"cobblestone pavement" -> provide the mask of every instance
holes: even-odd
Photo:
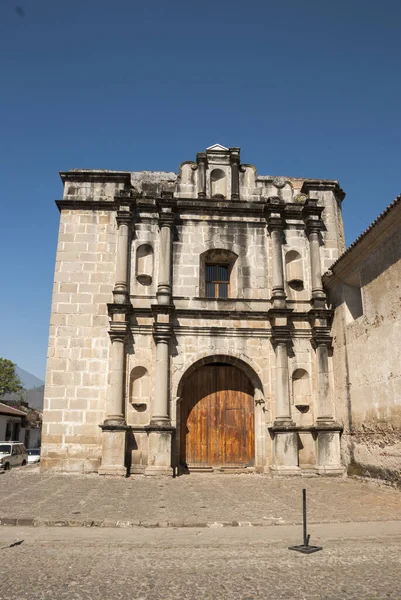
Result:
[[[133,524],[169,526],[202,525],[213,523],[251,522],[256,525],[300,523],[301,517],[301,490],[305,486],[308,497],[308,519],[310,523],[401,520],[401,492],[389,487],[347,479],[313,477],[309,478],[274,478],[258,475],[219,475],[201,474],[171,478],[103,478],[96,475],[82,475],[41,473],[39,467],[27,467],[13,470],[0,475],[0,518],[33,518],[76,522],[80,524],[86,520],[105,521],[112,525],[119,521],[129,521]]]
[[[301,528],[293,526],[257,528],[175,529],[114,529],[6,527],[0,529],[0,557],[1,561],[0,600],[84,600],[91,599],[170,600],[217,599],[222,600],[299,599],[351,600],[401,598],[401,522],[371,524],[361,523],[317,525],[311,527],[313,542],[323,544],[323,551],[307,556],[288,550],[288,545],[298,541]]]

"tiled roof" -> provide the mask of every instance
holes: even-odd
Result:
[[[340,256],[330,267],[330,271],[331,270],[341,261],[343,257],[351,251],[380,221],[384,219],[385,216],[401,202],[401,193],[368,227],[365,231],[360,234],[356,239]]]
[[[14,416],[25,416],[24,412],[7,405],[0,403],[0,414],[4,414]]]

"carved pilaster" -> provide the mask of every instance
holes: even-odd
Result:
[[[197,154],[198,176],[198,198],[206,198],[206,180],[207,158],[207,154],[204,152]]]
[[[317,200],[308,199],[303,209],[303,216],[305,224],[305,230],[309,241],[310,253],[311,274],[312,286],[312,295],[313,305],[317,308],[324,308],[326,304],[326,296],[323,288],[321,268],[320,247],[320,243],[321,231],[325,228],[321,216],[324,207],[317,206]]]
[[[172,229],[174,224],[175,214],[175,201],[171,198],[163,198],[159,205],[159,225],[160,231],[159,264],[159,278],[156,296],[157,300],[160,305],[171,305],[172,289],[171,281],[172,277],[171,267],[172,263]]]
[[[287,324],[280,325],[272,324],[272,343],[275,351],[276,359],[276,389],[275,393],[276,401],[276,405],[275,426],[284,423],[290,426],[294,425],[291,418],[290,392],[289,387],[288,355],[292,344],[290,330]],[[286,322],[286,317],[281,318]]]
[[[239,148],[230,148],[231,175],[231,199],[234,201],[239,201],[240,198],[239,193],[239,183],[240,161],[240,155]]]
[[[118,229],[117,234],[117,248],[116,271],[116,278],[113,293],[114,304],[124,304],[128,303],[128,262],[129,244],[130,228],[132,217],[130,205],[119,205],[119,210],[117,211],[116,220]]]
[[[284,210],[284,206],[279,204],[277,199],[269,199],[266,209],[266,216],[268,225],[268,229],[271,238],[272,258],[272,295],[274,308],[285,308],[286,304],[286,300],[282,251],[282,242],[283,232],[285,228]]]
[[[172,307],[156,305],[152,307],[154,312],[155,320],[153,327],[153,334],[156,345],[156,353],[155,384],[154,396],[152,404],[151,425],[170,425],[169,406],[169,387],[170,389],[169,375],[170,341],[173,333],[172,322],[172,315],[173,311]]]

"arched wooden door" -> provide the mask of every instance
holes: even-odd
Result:
[[[199,368],[190,375],[183,388],[183,399],[181,405],[181,429],[180,444],[181,463],[189,468],[230,467],[245,467],[254,465],[254,389],[246,375],[236,367],[224,364],[213,363]]]

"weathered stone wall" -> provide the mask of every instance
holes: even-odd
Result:
[[[62,210],[61,215],[55,271],[50,330],[45,396],[42,453],[42,467],[66,470],[97,471],[100,452],[100,433],[99,424],[103,421],[108,370],[109,348],[107,303],[113,300],[111,293],[114,282],[115,258],[115,216],[111,211]]]
[[[272,307],[273,266],[281,247],[287,305],[293,312],[289,325],[288,374],[291,404],[289,417],[301,431],[297,434],[300,467],[313,469],[316,462],[315,441],[310,430],[317,417],[317,359],[311,342],[312,332],[310,318],[312,287],[310,245],[305,227],[303,207],[307,197],[317,200],[317,213],[323,208],[320,238],[320,264],[322,273],[344,249],[341,209],[342,192],[335,182],[257,176],[255,167],[246,164],[239,173],[240,197],[232,198],[236,185],[231,175],[233,166],[224,151],[208,149],[209,166],[189,162],[182,165],[179,174],[159,172],[71,171],[62,175],[65,186],[62,202],[49,342],[43,435],[43,468],[85,472],[98,470],[102,449],[101,425],[106,417],[106,405],[111,397],[106,388],[113,372],[124,382],[123,418],[128,426],[125,465],[134,473],[143,473],[148,463],[150,433],[144,428],[151,423],[152,408],[158,383],[156,379],[155,308],[158,298],[163,259],[169,249],[161,246],[161,229],[163,202],[172,207],[172,265],[171,278],[173,313],[170,346],[170,415],[173,427],[177,427],[172,460],[178,463],[180,402],[180,386],[189,368],[206,357],[221,356],[233,364],[239,364],[254,377],[255,397],[256,469],[267,471],[274,461],[271,426],[277,416],[276,381],[276,358],[269,312]],[[130,243],[126,273],[127,311],[121,310],[115,323],[110,323],[114,308],[108,309],[108,303],[116,302],[117,222],[121,217],[121,205],[128,216],[124,222]],[[205,298],[205,267],[210,253],[223,253],[230,265],[230,294],[226,301]],[[123,357],[125,337],[121,337],[121,358],[126,364],[111,369],[109,328],[120,324],[124,329],[126,314],[130,329]],[[276,209],[282,230],[276,240],[275,260],[268,214]],[[169,323],[169,317],[160,314],[160,324]],[[285,314],[276,324],[288,326]],[[114,436],[112,428],[102,438]],[[266,213],[268,198],[274,197]],[[329,375],[333,384],[331,358]]]
[[[336,307],[333,327],[335,378],[335,401],[338,407],[338,414],[345,427],[342,446],[344,459],[348,465],[348,472],[401,481],[401,316],[400,312],[401,290],[401,233],[396,214],[389,214],[387,219],[394,222],[395,227],[383,231],[379,244],[369,244],[369,233],[361,251],[357,247],[351,251],[355,255],[352,273],[340,280],[334,275],[335,282],[330,282],[330,296]],[[352,294],[358,294],[358,280],[360,284],[363,314],[353,311]]]

